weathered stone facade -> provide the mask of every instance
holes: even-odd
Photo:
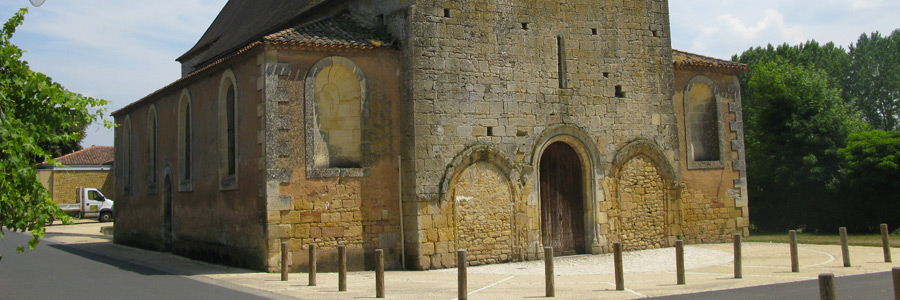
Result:
[[[193,256],[212,255],[221,261],[275,271],[281,266],[280,243],[289,243],[293,271],[308,269],[306,251],[310,243],[319,246],[319,270],[333,269],[337,245],[347,245],[351,270],[373,267],[372,251],[384,248],[388,268],[429,269],[456,266],[456,249],[468,248],[470,265],[539,259],[545,245],[552,245],[561,254],[608,252],[614,242],[622,242],[628,250],[667,247],[681,236],[689,242],[721,241],[738,231],[748,235],[739,94],[735,78],[742,66],[726,69],[698,58],[679,60],[671,50],[667,1],[524,1],[500,0],[436,1],[285,1],[280,9],[303,11],[285,21],[287,28],[258,28],[263,37],[249,44],[219,45],[217,34],[230,34],[218,19],[196,47],[181,57],[185,70],[195,70],[177,82],[116,113],[118,148],[132,150],[119,156],[140,162],[150,142],[122,130],[145,132],[147,109],[156,105],[161,142],[174,135],[176,98],[189,90],[194,123],[191,135],[195,146],[177,148],[211,155],[193,155],[192,189],[175,195],[174,252]],[[132,179],[115,241],[158,249],[166,240],[165,187],[159,195]],[[238,93],[236,189],[222,189],[219,183],[224,137],[221,114],[215,115],[224,74],[232,74]],[[696,82],[709,85],[720,97],[699,99],[702,118],[685,123],[684,94]],[[160,178],[181,167],[173,148],[160,145]],[[230,1],[219,17],[226,21],[255,8],[246,2]],[[143,174],[142,165],[117,171],[117,179]],[[686,144],[723,155],[688,156]],[[139,213],[150,211],[164,216],[140,221]],[[709,80],[690,80],[696,68]],[[208,49],[233,49],[237,52],[207,53]],[[202,216],[212,221],[183,223]],[[706,138],[702,143],[692,140],[693,135]]]

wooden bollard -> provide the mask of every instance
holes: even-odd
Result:
[[[884,256],[884,261],[887,262],[892,262],[890,247],[889,237],[888,226],[887,224],[881,224],[881,231],[883,248]]]
[[[382,249],[375,249],[376,259],[376,298],[385,298],[384,272],[384,257]]]
[[[894,299],[896,300],[900,300],[900,268],[896,267],[895,267],[893,268],[892,269],[893,287],[894,293]]]
[[[682,285],[686,284],[685,275],[684,255],[683,242],[682,240],[676,240],[675,248],[676,250],[676,256],[677,284]]]
[[[791,268],[792,272],[799,272],[799,260],[797,240],[797,230],[789,230],[790,240],[790,248]]]
[[[459,249],[457,252],[458,281],[458,300],[467,300],[467,260],[466,256],[467,252],[465,249]]]
[[[615,276],[615,280],[616,290],[621,291],[625,289],[624,284],[624,276],[622,256],[622,246],[620,242],[615,242],[613,246],[614,246],[614,258]]]
[[[289,256],[288,247],[288,243],[286,242],[282,242],[281,245],[281,281],[288,281]]]
[[[742,237],[740,233],[736,233],[733,235],[734,251],[734,279],[738,279],[742,278],[742,260],[741,245],[741,241]]]
[[[845,267],[851,267],[851,263],[850,259],[848,243],[847,231],[846,227],[839,227],[841,246],[842,251],[843,265]]]
[[[347,291],[347,280],[346,275],[347,277],[346,256],[346,249],[345,245],[337,245],[338,255],[338,271],[339,275],[338,280],[338,291]]]
[[[837,299],[836,295],[834,274],[830,273],[819,274],[819,282],[820,300],[835,300]]]
[[[553,258],[553,247],[544,247],[545,278],[545,297],[555,297],[554,273]]]
[[[309,279],[308,286],[316,286],[317,257],[316,248],[316,244],[309,244]]]

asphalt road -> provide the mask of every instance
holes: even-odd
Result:
[[[653,299],[677,300],[718,299],[746,300],[753,299],[820,299],[819,290],[819,285],[817,280],[804,281],[751,287],[719,291],[659,297]],[[837,299],[894,299],[893,291],[892,276],[890,272],[877,273],[838,277],[834,280]]]
[[[4,238],[0,242],[0,299],[170,299],[267,299],[262,297],[199,281],[121,260],[100,255],[84,250],[77,244],[69,245],[60,244],[44,239],[34,251],[19,254],[15,252],[15,245],[26,245],[30,236],[7,231]]]

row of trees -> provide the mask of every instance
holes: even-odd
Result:
[[[809,231],[834,231],[836,226],[847,226],[860,231],[874,230],[879,223],[900,224],[900,208],[893,204],[900,203],[900,136],[898,132],[900,112],[900,28],[885,37],[877,32],[863,36],[846,50],[831,43],[821,45],[814,41],[798,44],[752,48],[731,59],[748,65],[749,70],[741,79],[751,205],[751,221],[758,230],[779,231],[790,229],[805,229]]]

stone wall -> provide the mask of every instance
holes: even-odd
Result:
[[[467,250],[467,257],[471,265],[496,263],[510,261],[513,257],[512,244],[514,239],[513,222],[514,195],[510,192],[508,180],[497,168],[487,163],[482,162],[469,166],[461,175],[455,186],[454,200],[456,205],[458,241],[458,248]]]
[[[588,194],[587,207],[597,207],[600,200],[598,188],[610,159],[623,145],[639,137],[650,137],[663,148],[670,160],[676,161],[677,141],[675,118],[671,100],[672,68],[667,1],[625,1],[601,2],[582,0],[565,2],[543,1],[501,1],[473,0],[420,2],[402,11],[385,15],[387,27],[401,40],[406,80],[413,116],[410,133],[415,142],[411,144],[407,182],[410,212],[432,219],[452,211],[441,199],[447,198],[441,187],[447,180],[446,171],[452,160],[467,148],[477,145],[488,145],[520,167],[512,185],[530,188],[520,195],[522,211],[517,227],[539,232],[535,235],[525,235],[523,258],[540,254],[540,217],[536,191],[535,160],[543,149],[539,139],[549,127],[564,126],[585,133],[590,138],[576,147],[583,151],[589,147],[600,152],[588,154],[598,159],[585,161]],[[420,251],[433,242],[428,239],[431,229],[414,223],[415,230],[407,238],[418,261],[414,268],[453,267],[452,249],[436,250],[433,256]],[[599,215],[591,215],[587,241],[600,241],[593,229]]]
[[[114,191],[113,178],[111,171],[107,170],[101,171],[71,171],[63,169],[56,169],[48,172],[52,172],[52,178],[50,181],[52,185],[51,189],[52,193],[51,198],[58,204],[76,203],[75,187],[79,187],[98,188],[108,199],[116,200]]]
[[[744,145],[740,90],[737,74],[720,72],[715,70],[675,70],[675,93],[673,100],[678,115],[683,116],[685,96],[690,85],[700,82],[711,85],[718,107],[721,144],[723,154],[720,161],[689,165],[688,158],[681,159],[682,177],[680,196],[681,213],[680,218],[681,224],[675,233],[683,237],[689,243],[718,242],[730,242],[732,233],[740,233],[749,236],[749,215],[747,193]],[[684,117],[679,117],[678,122],[681,153],[686,153],[685,144],[686,133]]]
[[[624,249],[634,250],[658,248],[668,246],[666,217],[667,211],[665,184],[653,163],[642,157],[635,157],[625,164],[618,183],[618,215],[619,229],[618,236],[622,243]]]
[[[265,53],[259,55],[257,63],[266,75],[264,81],[265,88],[264,113],[259,114],[266,128],[258,133],[266,149],[265,155],[260,159],[260,169],[268,174],[264,187],[267,202],[267,266],[270,271],[278,270],[281,264],[280,243],[288,241],[292,256],[292,271],[308,271],[308,244],[316,244],[319,250],[318,269],[322,271],[335,270],[337,258],[337,245],[346,245],[348,253],[348,269],[359,270],[374,268],[373,254],[375,249],[384,249],[386,269],[401,269],[400,216],[398,182],[398,158],[404,117],[400,113],[402,97],[399,92],[399,52],[389,49],[363,50],[347,50],[331,49],[325,53],[321,48],[269,45]],[[319,119],[306,110],[314,107],[315,95],[306,89],[313,87],[307,80],[307,76],[319,61],[336,58],[350,61],[358,67],[357,73],[365,80],[361,124],[361,165],[346,168],[330,166],[320,167],[308,165],[313,163],[318,141],[308,143],[309,132],[318,133]]]
[[[123,162],[128,155],[132,161],[132,168],[116,168],[116,229],[114,239],[116,243],[167,252],[165,241],[165,177],[169,177],[172,183],[172,253],[197,259],[253,269],[265,269],[265,204],[261,187],[265,174],[259,171],[258,166],[262,151],[257,134],[261,125],[258,118],[261,93],[256,84],[260,77],[253,50],[224,60],[192,76],[180,80],[114,113],[115,121],[120,126],[129,118],[131,125],[130,141],[124,140],[126,126],[116,128],[116,162]],[[236,116],[237,120],[237,180],[233,189],[223,189],[219,186],[221,154],[218,147],[226,142],[219,139],[219,92],[224,75],[229,70],[234,73],[237,90]],[[192,174],[189,184],[181,185],[179,160],[177,151],[179,102],[186,91],[190,95],[192,112],[191,159]],[[158,145],[156,173],[149,175],[157,177],[155,189],[151,189],[146,180],[149,142],[147,131],[148,113],[151,106],[155,106],[158,117]],[[124,184],[125,172],[130,172],[132,187],[126,192]],[[129,143],[131,147],[122,147],[123,143]]]

